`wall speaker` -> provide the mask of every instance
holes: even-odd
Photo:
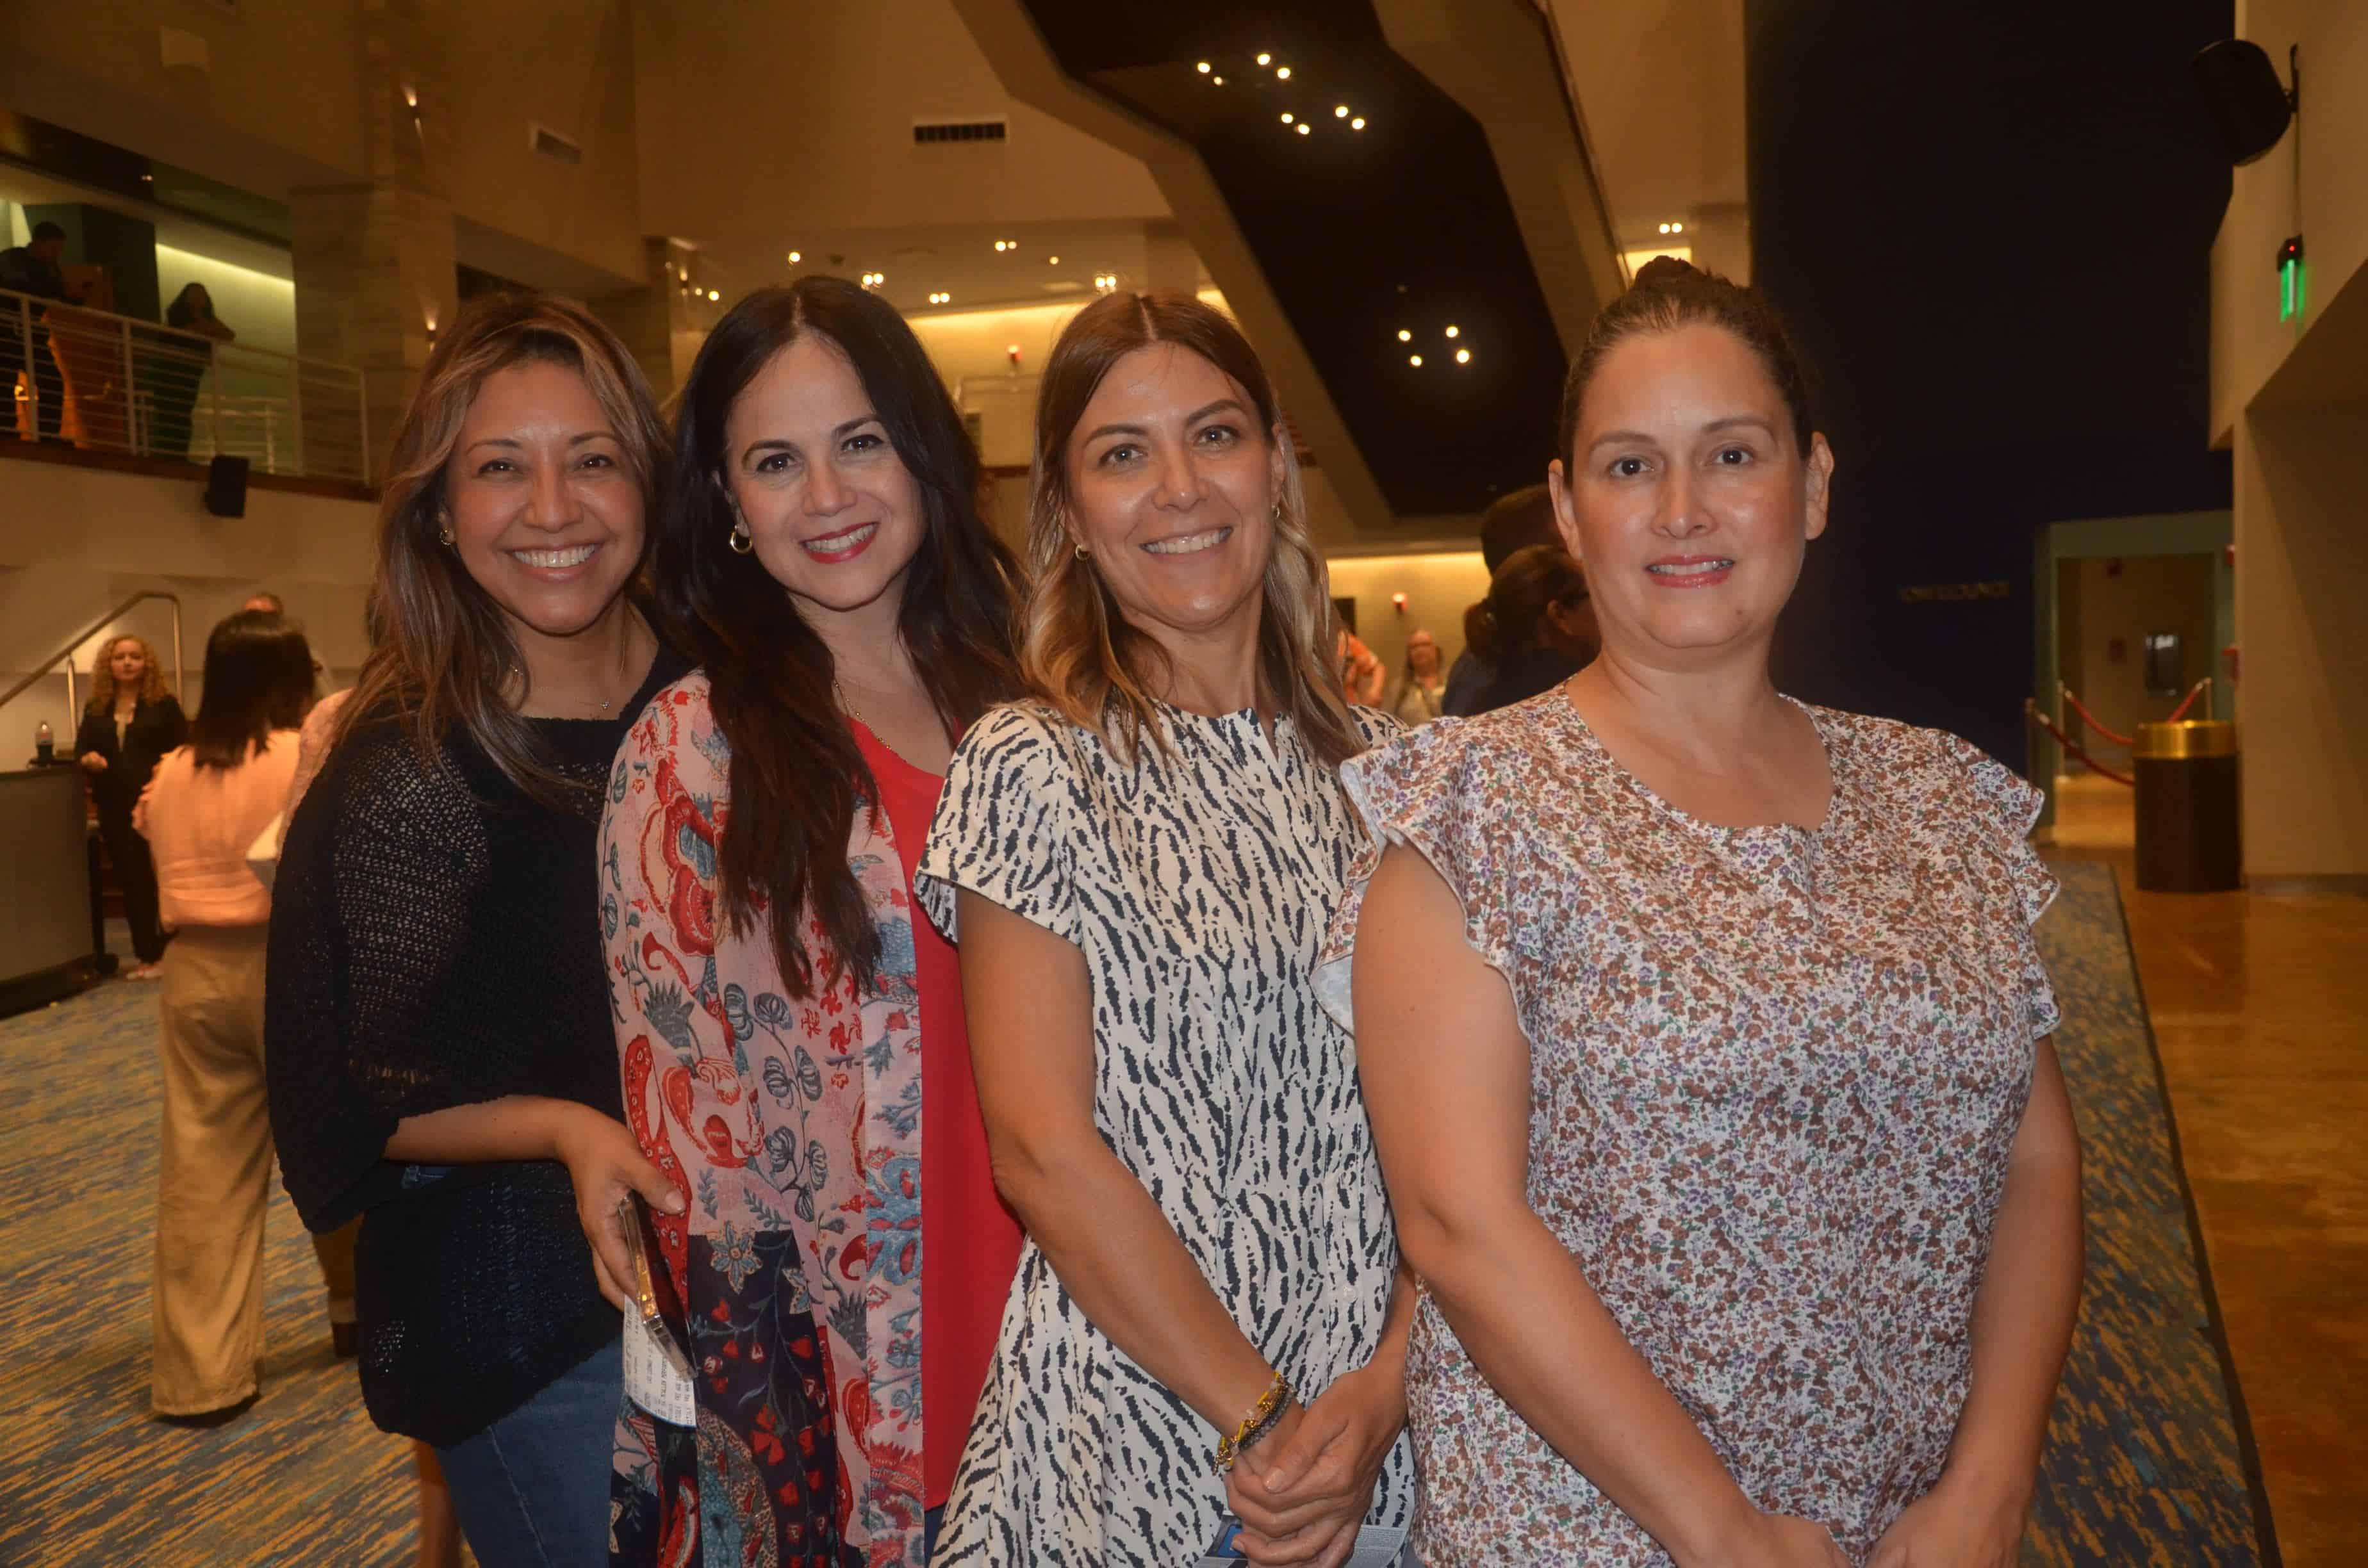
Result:
[[[243,517],[245,511],[249,460],[242,457],[217,455],[211,460],[203,494],[204,507],[212,516],[226,517]]]
[[[2227,156],[2237,165],[2248,165],[2265,155],[2282,138],[2294,114],[2298,89],[2298,68],[2294,94],[2281,81],[2268,54],[2257,44],[2242,40],[2226,40],[2206,46],[2193,57],[2191,69],[2219,132]]]

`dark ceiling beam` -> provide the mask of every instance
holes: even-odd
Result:
[[[1568,95],[1551,23],[1531,0],[1372,0],[1391,48],[1458,103],[1484,130],[1565,355],[1575,354],[1597,312],[1624,287],[1612,219],[1581,132],[1579,114]]]
[[[1338,411],[1205,164],[1192,146],[1076,81],[1064,71],[1021,0],[952,0],[953,6],[1008,92],[1016,98],[1144,162],[1235,317],[1255,345],[1294,424],[1317,455],[1326,480],[1360,536],[1388,535],[1400,526]],[[1318,538],[1318,545],[1348,542]]]

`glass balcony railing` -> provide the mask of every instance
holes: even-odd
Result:
[[[358,369],[257,349],[102,311],[0,290],[0,439],[56,440],[86,449],[205,463],[217,455],[243,457],[256,472],[368,482],[370,462],[362,372]]]

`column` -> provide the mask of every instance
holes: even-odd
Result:
[[[661,404],[684,385],[718,307],[700,310],[699,256],[696,247],[681,240],[655,236],[645,239],[645,283],[643,287],[590,301],[592,312],[616,333],[633,355]]]

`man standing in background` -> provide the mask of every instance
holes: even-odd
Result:
[[[29,370],[40,440],[53,440],[59,437],[64,394],[63,381],[51,349],[50,334],[40,308],[25,299],[0,298],[0,389],[10,397],[10,425],[15,426],[14,403],[18,375]],[[0,250],[0,290],[38,300],[73,303],[60,267],[67,240],[63,227],[46,220],[34,226],[28,244]]]

